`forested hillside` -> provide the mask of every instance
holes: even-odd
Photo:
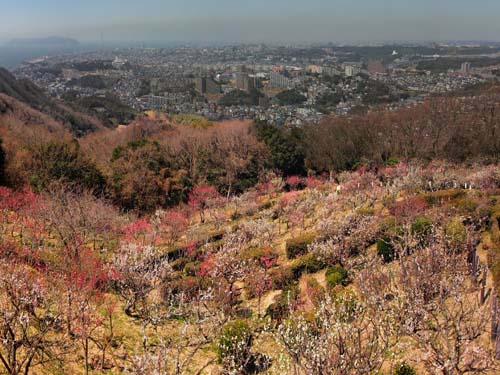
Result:
[[[8,96],[35,110],[37,110],[52,118],[56,121],[62,124],[71,132],[77,136],[81,136],[88,133],[102,128],[102,124],[98,121],[78,111],[70,108],[62,102],[58,102],[47,95],[29,80],[18,80],[7,70],[0,67],[0,93]],[[10,108],[0,102],[0,114],[4,113]]]

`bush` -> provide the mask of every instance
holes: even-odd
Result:
[[[330,289],[332,289],[338,285],[341,285],[346,286],[348,283],[348,274],[347,270],[339,265],[337,265],[327,269],[326,276],[325,274],[327,284]]]
[[[396,255],[394,247],[391,242],[390,238],[386,237],[382,238],[377,241],[377,251],[378,255],[382,257],[385,263],[389,263],[393,261],[394,260]]]
[[[231,213],[230,217],[231,221],[236,221],[243,217],[243,216],[240,212],[236,211],[232,213]]]
[[[235,320],[235,321],[227,323],[222,330],[217,349],[218,359],[220,363],[231,366],[231,367],[240,368],[245,367],[247,361],[251,354],[250,350],[252,345],[253,337],[251,330],[247,322],[243,320]]]
[[[401,161],[397,158],[392,156],[386,160],[385,165],[390,167],[398,165],[400,162]]]
[[[273,205],[271,201],[266,201],[260,205],[259,210],[260,211],[262,211],[270,209],[274,206]]]
[[[275,300],[266,310],[266,315],[271,317],[271,319],[279,321],[283,319],[287,316],[291,306],[293,306],[300,296],[300,290],[298,285],[291,285],[283,290],[283,291]]]
[[[406,363],[402,363],[395,367],[395,375],[416,375],[416,371],[409,365]]]
[[[307,253],[308,247],[311,243],[313,243],[316,237],[315,235],[310,234],[308,235],[304,235],[290,240],[286,242],[286,252],[288,259],[294,259],[298,257]]]
[[[183,298],[195,298],[196,294],[203,285],[203,280],[193,276],[187,276],[179,278],[173,280],[169,280],[165,282],[161,289],[161,294],[164,302],[175,306],[181,303]]]
[[[379,227],[378,229],[379,233],[383,233],[385,235],[390,236],[394,236],[400,234],[402,229],[400,225],[399,226],[397,220],[394,216],[390,216],[386,218],[385,218],[380,221]]]
[[[292,267],[282,266],[281,267],[277,267],[269,270],[269,276],[271,277],[273,285],[273,289],[283,289],[287,287],[294,282],[294,274],[291,268]]]
[[[447,239],[451,242],[452,246],[457,247],[464,245],[466,241],[467,237],[467,230],[461,219],[457,217],[453,219],[447,224],[445,228],[445,232]]]
[[[184,270],[185,267],[188,262],[188,259],[180,257],[170,262],[169,263],[173,270],[176,271],[180,271]]]
[[[417,238],[419,246],[425,246],[429,237],[433,231],[433,222],[431,219],[424,217],[417,217],[413,222],[411,226],[411,233]]]
[[[429,235],[432,231],[433,223],[431,219],[423,217],[417,217],[412,224],[411,229],[412,234],[416,236],[421,237]]]
[[[188,276],[196,276],[198,268],[198,266],[197,264],[193,262],[188,262],[190,263],[186,263],[183,270],[184,274]]]
[[[261,247],[252,247],[245,251],[242,255],[243,258],[249,260],[260,260],[263,256],[267,255],[266,254],[265,250]]]
[[[322,285],[318,282],[314,276],[308,275],[305,280],[305,294],[307,298],[314,306],[318,307],[325,299],[325,290]]]
[[[461,198],[467,193],[461,190],[452,189],[447,190],[443,190],[430,193],[425,195],[425,199],[429,205],[441,205],[446,202],[447,202]]]
[[[311,273],[315,273],[320,271],[325,268],[325,264],[319,260],[311,254],[307,254],[295,260],[292,265],[292,271],[295,279],[299,279],[303,274]]]
[[[479,204],[474,200],[470,198],[465,198],[458,200],[455,205],[460,211],[461,212],[465,214],[471,214],[475,213],[479,206]]]
[[[356,213],[360,216],[374,216],[375,212],[376,211],[372,208],[365,207],[357,210]]]

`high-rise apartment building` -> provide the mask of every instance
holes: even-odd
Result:
[[[270,86],[274,88],[289,88],[293,87],[293,83],[292,80],[282,74],[278,72],[272,71],[270,74]]]
[[[345,75],[348,77],[353,77],[357,75],[361,72],[361,68],[359,66],[351,65],[346,65],[345,68]]]
[[[199,77],[195,79],[195,90],[201,94],[207,94],[205,93],[213,94],[217,94],[221,92],[220,86],[210,78],[204,77]]]

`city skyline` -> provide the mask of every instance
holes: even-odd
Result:
[[[110,0],[104,2],[95,0],[72,2],[65,2],[61,0],[23,0],[15,2],[1,0],[0,31],[0,41],[4,42],[14,38],[59,35],[84,41],[98,41],[103,34],[107,41],[200,42],[314,42],[380,42],[389,41],[500,40],[500,24],[495,20],[500,8],[500,3],[490,0],[472,2],[459,0],[424,1],[394,0],[311,0],[307,2],[292,0],[283,0],[240,2],[225,0],[195,0],[175,1],[145,0],[141,2]]]

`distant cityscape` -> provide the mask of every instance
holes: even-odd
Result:
[[[192,114],[216,121],[227,119],[256,119],[279,125],[298,125],[317,122],[331,114],[343,115],[382,107],[389,110],[412,105],[421,101],[428,95],[466,89],[498,78],[500,70],[500,48],[496,46],[473,45],[453,46],[449,45],[339,46],[275,46],[257,44],[247,45],[203,47],[151,48],[122,48],[73,53],[52,57],[42,57],[24,63],[14,70],[16,77],[30,79],[54,97],[76,100],[91,97],[113,97],[136,111],[156,110],[176,114]]]

